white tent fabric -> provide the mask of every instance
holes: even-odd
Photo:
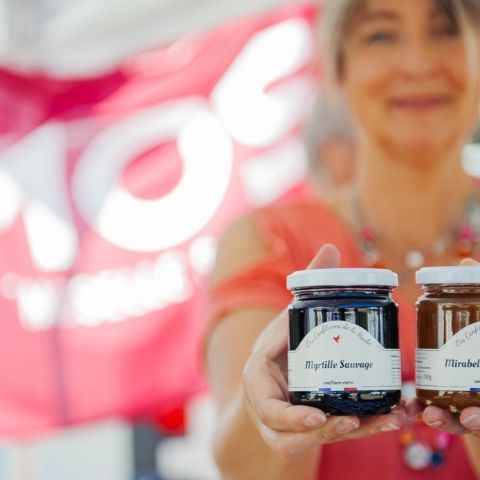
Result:
[[[292,3],[297,0],[134,0],[0,0],[0,63],[18,70],[40,69],[59,76],[75,76],[90,75],[111,68],[128,55],[139,50],[170,42],[182,35],[195,33],[242,15],[247,15],[283,4]]]

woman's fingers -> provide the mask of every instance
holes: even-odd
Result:
[[[328,419],[328,420],[325,426],[315,432],[322,443],[332,443],[346,437],[354,432],[358,432],[362,423],[358,417],[350,416],[339,417],[333,416]]]
[[[475,434],[480,435],[480,408],[476,407],[470,407],[463,410],[460,416],[459,420],[463,427],[469,431]]]
[[[396,431],[402,428],[406,421],[406,413],[402,410],[396,410],[388,414],[379,416],[361,417],[359,427],[345,434],[338,435],[333,441],[349,440],[358,439],[377,434]]]
[[[462,266],[478,266],[479,264],[478,262],[471,258],[465,258],[467,259],[463,259],[460,264]]]
[[[407,414],[403,408],[399,408],[388,414],[379,416],[366,417],[362,422],[362,427],[368,428],[372,430],[377,433],[384,432],[399,430],[404,426],[407,421]]]
[[[409,417],[416,417],[421,415],[424,422],[429,426],[455,434],[460,434],[473,433],[480,436],[480,408],[474,407],[470,407],[463,410],[460,415],[454,415],[446,410],[431,406],[424,408],[417,399],[408,402],[407,411]]]
[[[322,443],[330,443],[342,440],[356,439],[375,434],[398,430],[405,424],[406,414],[402,411],[396,411],[389,414],[376,417],[368,417],[360,418],[352,416],[336,416],[326,417],[324,413],[319,410],[301,406],[292,406],[285,402],[276,404],[268,403],[268,411],[262,417],[262,423],[271,429],[280,432],[294,432],[298,433],[312,430],[315,437]]]
[[[403,411],[396,411],[389,414],[377,417],[366,417],[362,418],[354,417],[329,417],[326,423],[322,426],[306,432],[283,432],[269,428],[265,425],[261,426],[260,430],[268,445],[278,454],[287,459],[293,459],[301,457],[311,450],[317,448],[321,445],[348,440],[358,439],[373,435],[400,429],[405,420],[406,416]]]
[[[304,456],[313,450],[318,449],[320,445],[327,442],[323,439],[322,439],[319,433],[322,430],[315,430],[303,433],[296,433],[280,432],[270,429],[264,425],[261,425],[259,430],[268,446],[276,453],[287,460],[292,460],[300,458]]]
[[[304,432],[322,425],[327,421],[325,414],[318,409],[307,406],[294,406],[288,402],[287,394],[281,381],[282,372],[279,365],[266,359],[258,360],[254,357],[247,362],[244,372],[244,388],[249,404],[250,414],[257,424],[263,424],[269,429],[287,432]]]
[[[339,250],[335,246],[331,244],[325,244],[318,252],[311,262],[307,268],[308,269],[336,268],[340,267],[341,258]]]
[[[469,431],[459,422],[458,416],[455,416],[446,410],[433,406],[429,406],[424,410],[423,415],[423,421],[429,426],[455,434],[464,434]]]
[[[260,431],[265,441],[276,453],[289,460],[299,458],[305,455],[311,450],[318,448],[321,444],[331,443],[339,441],[351,432],[357,430],[360,425],[360,420],[355,417],[330,417],[324,426],[305,432],[284,432],[272,429],[268,427],[264,424],[260,426]]]
[[[264,401],[259,408],[259,418],[262,423],[271,429],[283,432],[305,432],[310,430],[317,429],[326,424],[327,420],[327,416],[320,410],[312,407],[296,405],[293,405],[285,401],[270,398]]]

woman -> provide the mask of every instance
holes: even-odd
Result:
[[[414,304],[419,292],[414,282],[414,271],[423,264],[440,265],[457,263],[461,256],[474,256],[477,238],[464,233],[475,228],[480,202],[474,184],[461,169],[461,150],[472,131],[479,103],[480,1],[473,0],[327,0],[324,13],[328,73],[347,100],[358,128],[358,181],[327,206],[316,200],[263,209],[235,224],[221,241],[212,287],[212,326],[208,344],[208,371],[221,410],[215,445],[218,464],[225,479],[314,479],[373,478],[412,479],[412,468],[424,468],[409,448],[407,435],[417,438],[416,444],[436,446],[438,429],[458,434],[452,445],[441,452],[445,459],[441,466],[416,472],[414,478],[480,478],[480,409],[470,407],[456,417],[431,406],[423,412],[423,421],[432,427],[414,425],[402,409],[376,418],[330,417],[311,407],[289,405],[286,393],[285,362],[287,347],[287,315],[282,310],[291,298],[285,288],[285,275],[308,264],[316,268],[342,266],[385,266],[400,273],[401,285],[396,296],[400,307],[404,382],[414,382],[415,316]],[[468,229],[457,228],[466,222]]]

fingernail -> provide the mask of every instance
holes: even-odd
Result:
[[[306,426],[311,427],[319,426],[324,424],[327,420],[326,416],[321,414],[312,414],[305,418],[304,422]]]
[[[480,430],[480,415],[476,414],[475,414],[466,418],[463,422],[464,426],[472,430]]]
[[[335,429],[337,433],[344,434],[349,433],[358,428],[358,424],[351,420],[341,420],[336,424]]]
[[[442,426],[443,422],[441,421],[436,421],[432,422],[426,422],[427,425],[431,427],[438,428]]]
[[[388,432],[393,431],[400,430],[400,426],[399,426],[396,424],[390,423],[388,423],[381,426],[380,429],[383,432]]]

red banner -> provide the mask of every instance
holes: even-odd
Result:
[[[310,66],[314,40],[312,30],[314,9],[299,6],[233,23],[197,38],[186,38],[168,47],[139,54],[111,73],[99,78],[62,80],[38,75],[26,76],[0,71],[0,294],[2,361],[0,365],[0,437],[34,436],[49,429],[108,416],[136,417],[149,415],[162,418],[204,387],[197,351],[203,325],[201,313],[201,287],[212,264],[217,236],[227,223],[250,207],[277,199],[300,184],[305,172],[305,156],[298,128],[315,87]]]

